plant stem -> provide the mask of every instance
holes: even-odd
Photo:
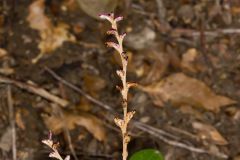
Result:
[[[107,42],[107,46],[114,48],[119,54],[121,58],[122,66],[122,70],[118,70],[117,73],[120,78],[122,83],[122,87],[119,87],[122,98],[123,115],[123,119],[115,118],[114,120],[117,126],[119,126],[121,130],[122,134],[122,154],[123,160],[127,160],[128,154],[128,152],[127,147],[130,140],[130,137],[127,130],[128,124],[135,112],[134,111],[128,112],[128,103],[127,101],[128,91],[131,86],[135,86],[133,85],[135,84],[127,82],[126,77],[127,79],[127,70],[128,58],[126,54],[123,49],[123,40],[125,36],[125,34],[120,35],[117,28],[117,22],[123,19],[121,18],[123,17],[118,17],[114,18],[114,14],[112,13],[113,14],[103,15],[99,16],[104,19],[106,19],[111,23],[112,27],[112,29],[106,33],[114,35],[117,41],[117,43],[111,42]]]

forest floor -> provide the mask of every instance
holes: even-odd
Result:
[[[240,4],[239,0],[225,1],[217,0],[213,1],[175,0],[164,1],[163,6],[160,0],[126,0],[118,3],[116,7],[116,15],[124,15],[124,20],[119,23],[120,31],[128,33],[123,45],[129,57],[128,76],[128,81],[139,83],[139,86],[131,90],[129,96],[129,110],[137,110],[133,120],[130,124],[129,129],[132,138],[129,144],[129,155],[141,149],[154,148],[162,152],[166,160],[219,160],[223,159],[240,160],[240,51]],[[94,5],[87,3],[86,9],[81,9],[74,0],[38,0],[34,1],[28,0],[1,0],[0,5],[0,131],[0,159],[7,160],[12,159],[12,145],[16,150],[18,160],[34,160],[47,159],[50,150],[40,142],[48,137],[49,131],[53,131],[53,140],[60,143],[59,148],[61,155],[76,154],[79,159],[121,159],[121,133],[113,121],[114,116],[122,116],[121,97],[116,87],[120,82],[115,71],[121,67],[120,59],[113,50],[105,46],[105,42],[112,39],[105,34],[110,25],[96,18],[97,9],[93,9]],[[102,2],[97,2],[100,9]],[[13,142],[12,135],[16,136]]]

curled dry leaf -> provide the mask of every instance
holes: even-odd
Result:
[[[75,125],[81,126],[87,129],[97,140],[101,141],[105,140],[106,134],[105,136],[106,133],[101,121],[98,118],[91,114],[87,113],[79,113],[77,114],[64,112],[64,120],[62,120],[59,116],[53,115],[49,116],[43,115],[44,122],[50,131],[51,130],[54,134],[58,134],[61,133],[64,129],[64,127],[66,127],[70,130],[72,130],[77,126]]]
[[[220,145],[227,145],[228,143],[226,139],[220,134],[216,128],[208,124],[204,124],[199,122],[193,122],[192,125],[195,130],[197,130],[198,135],[200,136],[198,137],[204,140],[209,140],[215,144]]]
[[[52,24],[49,18],[44,14],[45,8],[45,0],[36,0],[30,5],[29,10],[29,14],[27,18],[27,20],[29,23],[31,28],[39,31],[46,30],[48,30],[49,27],[52,28]]]
[[[7,55],[7,51],[5,49],[1,48],[0,49],[0,58],[2,58]]]
[[[196,49],[195,48],[192,48],[188,49],[186,53],[183,54],[181,64],[181,68],[188,71],[195,73],[198,71],[195,61],[198,55],[198,53]]]
[[[223,96],[217,95],[205,84],[202,82],[196,79],[189,77],[182,73],[176,73],[154,84],[147,86],[140,86],[140,89],[147,92],[153,99],[154,103],[159,106],[163,106],[163,103],[168,101],[174,104],[175,105],[184,105],[182,104],[198,107],[204,108],[204,109],[212,111],[217,112],[219,111],[220,107],[236,103],[237,102],[229,98]]]
[[[22,115],[21,110],[17,110],[15,117],[16,125],[23,130],[27,129],[26,128],[25,123],[24,123]]]
[[[45,8],[45,1],[43,0],[36,0],[30,5],[29,10],[29,14],[27,18],[27,20],[29,23],[31,28],[36,30],[40,32],[39,33],[41,38],[40,44],[39,42],[38,48],[40,49],[40,53],[37,57],[32,60],[33,63],[35,63],[45,54],[51,53],[53,51],[57,48],[61,46],[65,41],[69,41],[73,42],[75,41],[75,37],[68,32],[69,25],[62,23],[60,23],[55,26],[48,17],[44,14]]]
[[[0,68],[0,73],[6,75],[10,75],[14,73],[14,69],[10,67],[7,61],[8,61],[9,57],[7,57],[8,52],[4,49],[2,48],[0,48],[0,59],[2,59],[6,60],[5,63],[6,64],[1,67],[3,68]],[[7,59],[4,59],[5,58]]]

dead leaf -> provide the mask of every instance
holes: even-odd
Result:
[[[231,9],[231,13],[235,16],[239,14],[240,14],[240,7],[238,6],[232,6]]]
[[[97,140],[101,141],[105,140],[106,134],[105,130],[100,119],[99,119],[93,115],[88,113],[81,113],[75,114],[77,113],[72,113],[64,112],[64,119],[61,119],[60,117],[53,114],[51,116],[43,115],[44,122],[50,131],[51,130],[54,134],[58,134],[62,132],[64,128],[65,127],[66,127],[70,130],[72,130],[77,126],[81,126],[87,129]]]
[[[232,159],[234,160],[240,160],[240,155],[239,154]]]
[[[146,60],[150,61],[149,70],[145,70],[145,73],[142,80],[140,81],[144,84],[152,84],[152,83],[157,81],[161,79],[164,74],[167,70],[169,65],[169,58],[168,54],[166,54],[163,50],[162,52],[158,46],[157,48],[143,51],[145,52],[145,54]]]
[[[42,53],[49,53],[53,51],[57,48],[61,46],[65,41],[70,41],[74,42],[75,40],[75,39],[72,35],[68,33],[68,29],[69,27],[68,25],[63,23],[59,23],[57,26],[42,32],[41,31],[41,36],[42,40],[39,44],[39,49],[40,49]]]
[[[0,73],[6,75],[10,75],[14,73],[16,71],[12,68],[6,67],[2,68],[0,68]]]
[[[222,7],[221,7],[220,3],[215,3],[211,8],[210,6],[209,12],[209,16],[208,14],[209,18],[209,19],[213,19],[215,17],[219,15],[221,15],[222,11]]]
[[[211,111],[218,112],[220,109],[220,107],[236,103],[237,102],[229,98],[223,96],[217,95],[205,84],[202,82],[196,79],[189,77],[182,73],[175,73],[177,74],[173,74],[166,78],[154,84],[147,86],[140,86],[140,89],[147,92],[153,99],[154,103],[159,106],[163,106],[163,103],[169,101],[174,104],[177,105],[184,105],[184,104],[203,108]]]
[[[10,67],[8,62],[10,58],[6,55],[9,53],[5,50],[6,49],[0,48],[0,59],[2,59],[6,62],[2,64],[6,64],[1,66],[3,67],[1,68],[0,69],[0,73],[6,75],[10,75],[14,73],[16,71],[14,69]]]
[[[202,120],[203,118],[203,117],[202,113],[192,107],[188,105],[181,105],[180,109],[182,113],[187,114],[188,114],[192,115],[195,119]]]
[[[221,16],[223,21],[226,25],[230,25],[233,21],[233,17],[231,11],[230,5],[229,4],[225,4],[223,8],[223,12]]]
[[[79,10],[77,2],[74,0],[64,0],[62,6],[67,7],[65,8],[69,11],[76,11],[78,8]]]
[[[85,13],[94,18],[99,19],[99,14],[105,13],[109,13],[114,11],[115,7],[117,6],[118,0],[100,0],[102,1],[96,0],[77,0],[77,1],[79,4],[81,8]]]
[[[99,93],[98,92],[102,90],[102,89],[106,87],[106,81],[99,76],[87,73],[85,74],[84,75],[83,79],[84,85],[84,89],[88,91],[90,95],[91,94],[94,97],[98,97],[99,95]]]
[[[235,122],[239,122],[240,120],[240,109],[237,107],[228,107],[225,111],[229,117],[230,116]]]
[[[2,14],[0,15],[0,32],[2,28],[5,20],[4,15],[3,15]],[[0,33],[1,33],[1,32]]]
[[[41,38],[40,44],[39,42],[38,48],[40,49],[40,53],[37,57],[32,60],[33,63],[35,63],[45,54],[51,53],[53,51],[57,48],[61,46],[65,41],[75,42],[75,37],[68,32],[69,25],[62,23],[58,23],[57,25],[53,25],[53,24],[49,18],[45,15],[45,1],[43,0],[36,0],[30,5],[29,10],[29,14],[27,18],[27,20],[29,23],[31,28],[36,30],[40,32],[39,33]]]
[[[185,4],[187,5],[181,5],[178,10],[177,12],[177,16],[181,19],[182,19],[185,24],[189,24],[193,21],[192,20],[194,17],[194,15],[195,17],[193,7],[191,5]]]
[[[194,62],[195,62],[196,57],[197,59],[198,54],[197,50],[195,48],[191,48],[189,49],[188,49],[186,53],[183,54],[181,64],[181,68],[191,72],[196,73],[197,71],[197,69]]]
[[[17,110],[16,115],[15,117],[17,126],[23,130],[27,129],[26,128],[22,118],[22,115],[21,110]]]
[[[6,152],[10,151],[12,144],[12,129],[9,127],[8,127],[3,134],[2,136],[1,134],[0,145],[0,149],[4,151],[8,151]]]
[[[80,109],[79,110],[87,112],[91,110],[92,105],[90,101],[89,103],[89,100],[88,100],[84,97],[81,96],[80,99],[80,101],[78,105],[76,105],[76,109]]]
[[[27,20],[29,23],[31,28],[39,31],[48,30],[50,28],[52,28],[52,24],[49,18],[44,14],[45,8],[45,0],[36,0],[30,5],[29,10],[29,14],[27,18]]]
[[[7,55],[7,51],[5,49],[1,48],[0,49],[0,58],[2,58],[6,56]]]
[[[205,140],[209,140],[215,144],[220,145],[227,145],[228,143],[226,139],[218,132],[216,128],[211,125],[207,124],[205,124],[198,122],[193,122],[192,124],[193,128],[197,130],[197,133],[201,139]]]

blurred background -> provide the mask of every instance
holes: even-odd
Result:
[[[115,116],[122,117],[121,96],[116,88],[121,82],[116,74],[116,70],[121,68],[121,62],[117,53],[112,49],[105,46],[105,41],[114,41],[113,37],[105,34],[111,27],[108,22],[103,21],[98,18],[98,14],[113,12],[124,17],[123,21],[119,22],[119,29],[121,33],[128,33],[123,44],[129,58],[127,81],[139,83],[138,87],[130,90],[129,97],[129,110],[137,110],[134,119],[129,126],[129,131],[132,138],[129,144],[129,156],[142,149],[150,148],[158,150],[163,154],[166,160],[219,160],[223,159],[240,160],[240,111],[239,107],[240,87],[240,0],[234,0],[98,0],[0,0],[0,7],[0,151],[0,160],[15,160],[14,155],[20,160],[34,160],[47,159],[51,150],[40,141],[47,138],[50,130],[53,134],[53,139],[61,155],[71,155],[71,159],[87,160],[98,159],[115,160],[121,158],[122,143],[120,129],[112,122]]]

